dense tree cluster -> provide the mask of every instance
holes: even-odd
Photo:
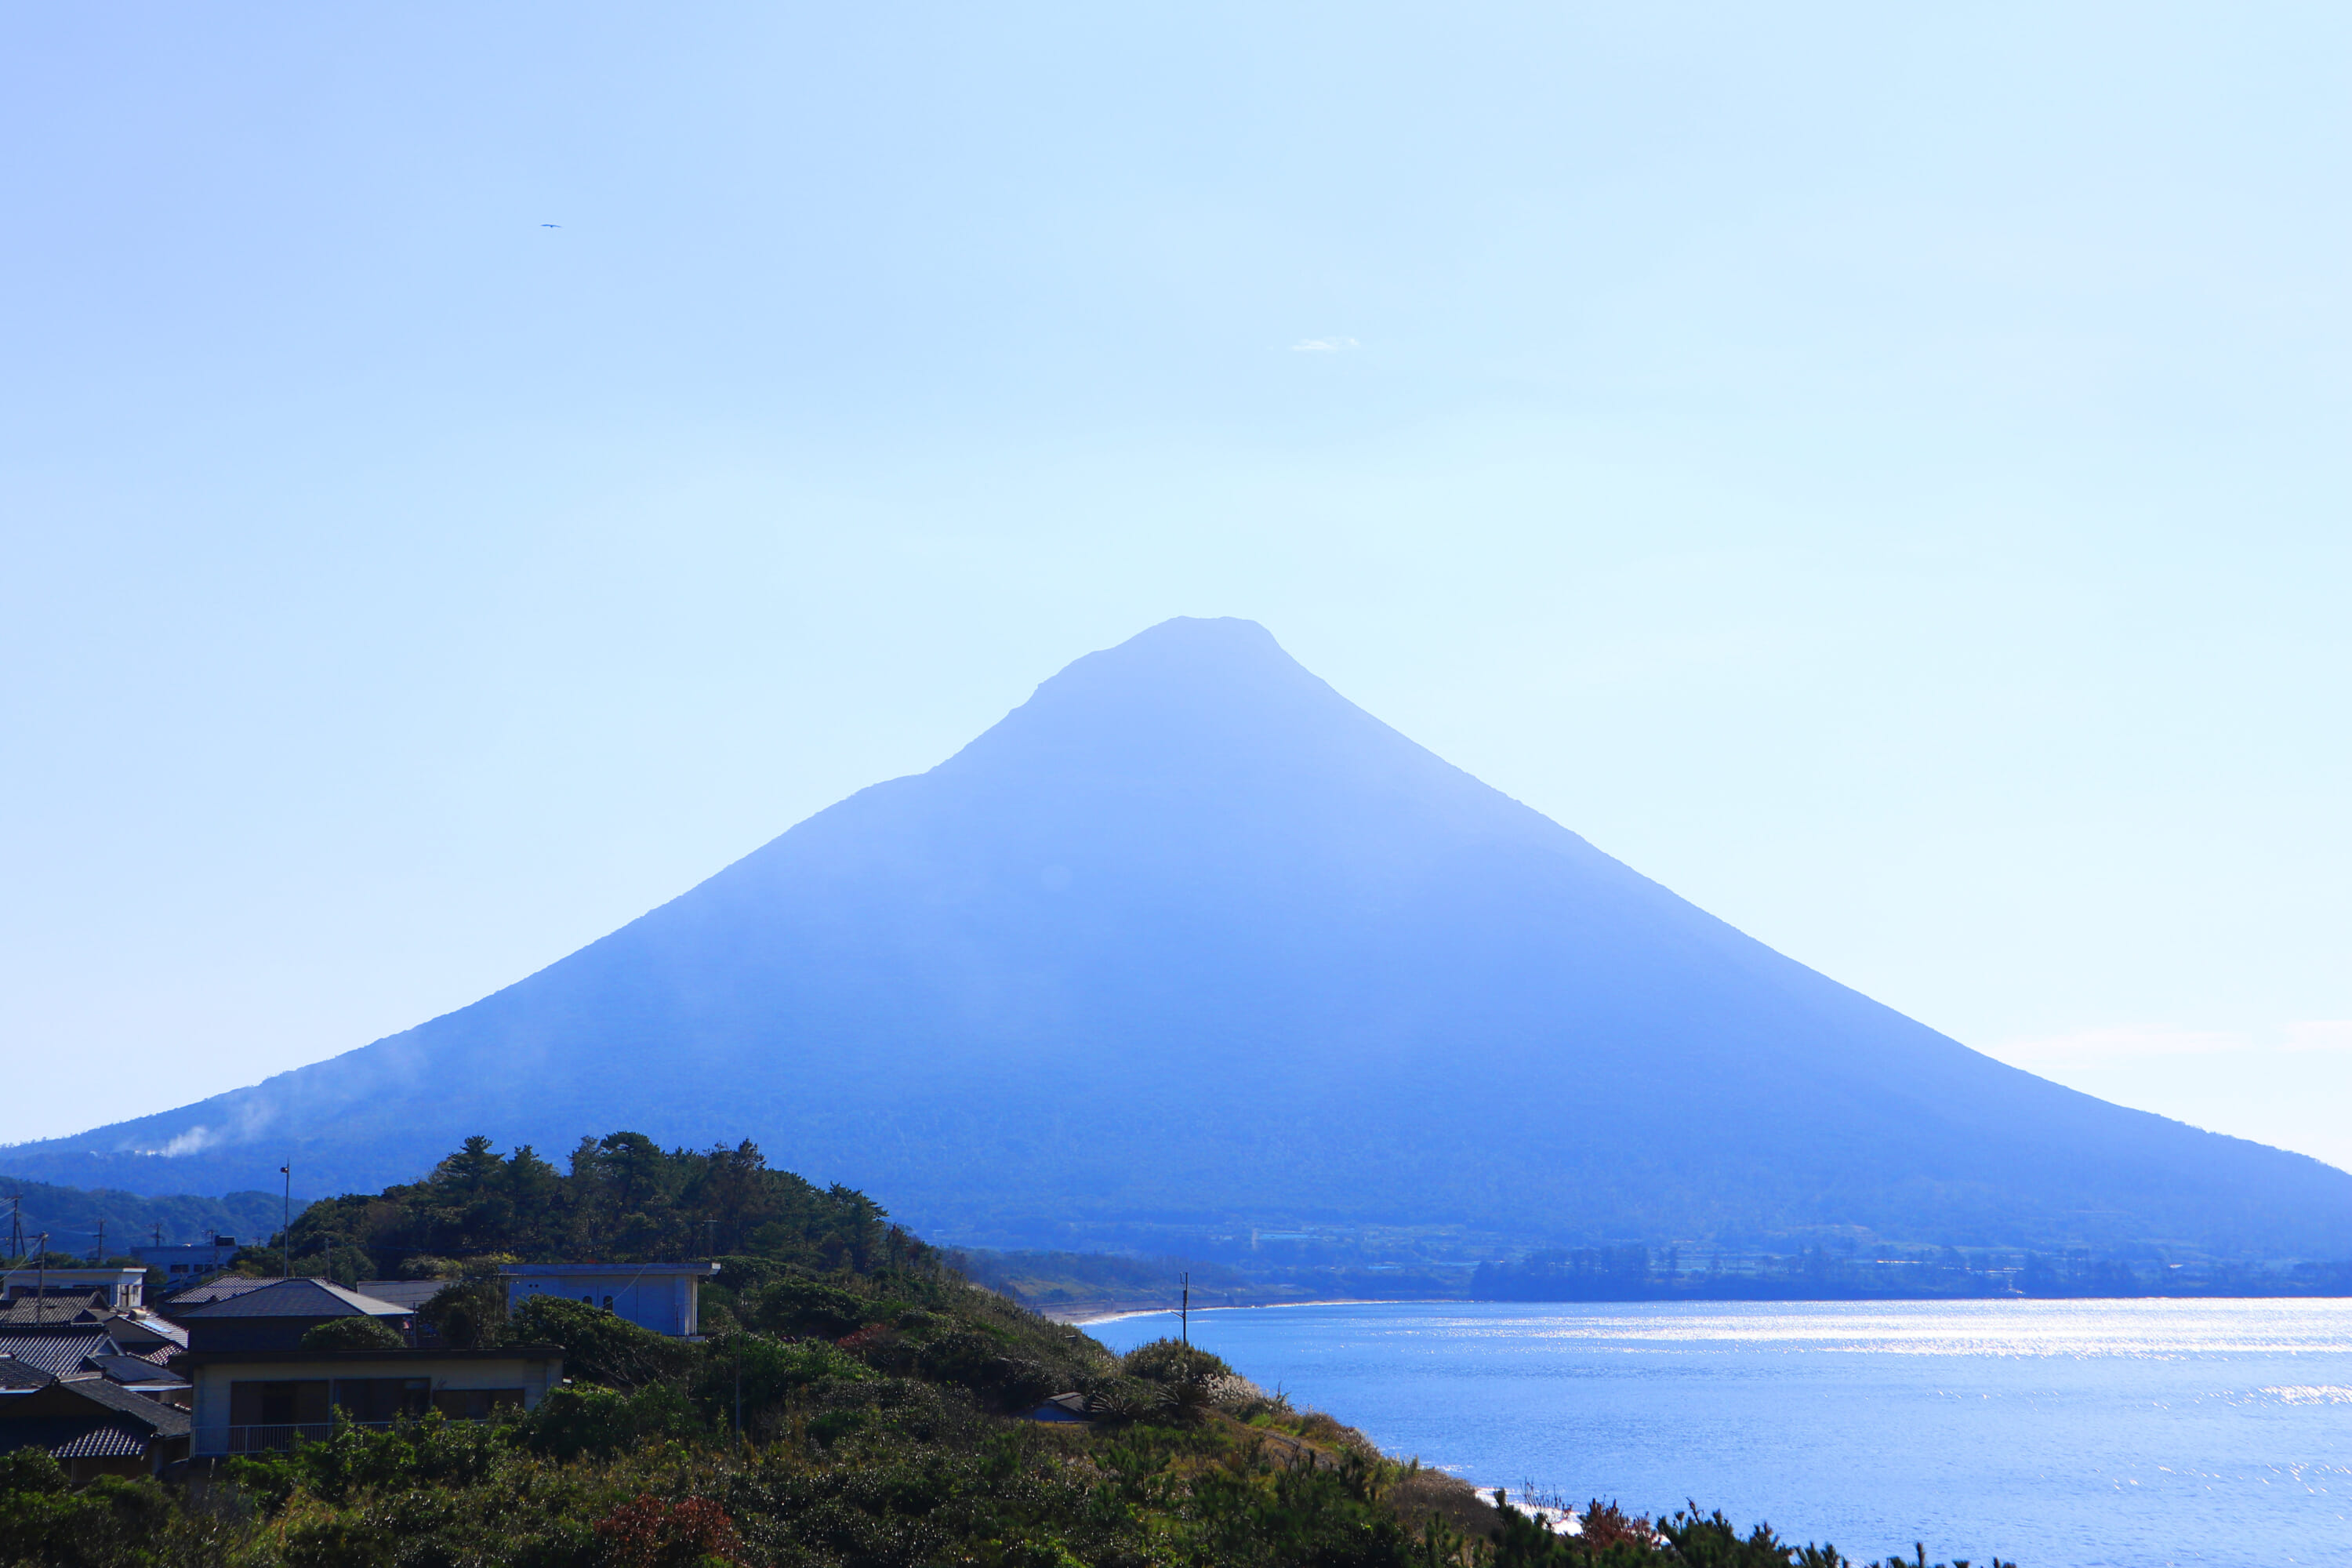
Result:
[[[501,1157],[487,1137],[471,1137],[420,1182],[313,1203],[294,1222],[291,1236],[295,1269],[345,1279],[424,1277],[453,1272],[448,1260],[489,1255],[514,1259],[629,1262],[732,1255],[758,1257],[821,1270],[863,1270],[926,1252],[864,1194],[838,1185],[821,1190],[793,1173],[770,1168],[755,1143],[667,1151],[639,1132],[582,1138],[561,1170],[526,1144]],[[258,1248],[249,1255],[255,1266],[276,1266],[275,1254]]]

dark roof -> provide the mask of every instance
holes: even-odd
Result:
[[[25,1396],[29,1400],[47,1401],[61,1393],[70,1394],[146,1426],[166,1436],[184,1435],[191,1429],[192,1415],[187,1410],[129,1390],[100,1376],[91,1375],[63,1380],[35,1394]]]
[[[184,1384],[185,1380],[165,1367],[145,1357],[128,1354],[99,1354],[88,1358],[90,1364],[114,1383],[121,1384]]]
[[[360,1316],[409,1316],[411,1309],[353,1292],[321,1279],[297,1278],[268,1282],[259,1287],[177,1311],[183,1320],[262,1317],[327,1319]]]
[[[186,1331],[183,1327],[154,1314],[118,1312],[106,1320],[104,1325],[111,1336],[126,1349],[144,1353],[151,1349],[159,1349],[165,1353],[186,1343]]]
[[[52,1380],[52,1374],[39,1368],[24,1363],[10,1355],[0,1354],[0,1391],[38,1388]]]
[[[19,1422],[49,1419],[138,1425],[165,1436],[185,1436],[193,1420],[188,1411],[130,1391],[94,1374],[53,1382],[36,1391],[0,1403],[0,1433]]]
[[[157,1305],[173,1310],[174,1316],[179,1310],[231,1298],[279,1281],[239,1276],[227,1276],[183,1289],[165,1297]]]
[[[87,1356],[114,1353],[113,1342],[99,1328],[84,1327],[69,1331],[15,1332],[0,1331],[0,1354],[11,1355],[18,1362],[58,1378],[81,1373]]]

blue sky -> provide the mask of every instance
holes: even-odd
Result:
[[[471,1000],[625,921],[852,789],[943,758],[1067,660],[1173,614],[1247,615],[1376,714],[1764,941],[1979,1047],[2111,1098],[2352,1165],[2352,629],[2346,414],[2352,411],[2352,24],[2337,7],[1990,6],[1937,16],[1871,6],[1225,6],[17,8],[0,23],[0,1028],[10,1073],[0,1139],[50,1135],[166,1106],[341,1051]]]

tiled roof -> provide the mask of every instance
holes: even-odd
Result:
[[[180,1318],[209,1321],[226,1318],[275,1317],[321,1319],[357,1316],[408,1316],[411,1309],[351,1291],[322,1279],[297,1278],[269,1282],[264,1286],[179,1311]]]
[[[81,1373],[85,1359],[93,1354],[113,1354],[113,1343],[101,1330],[85,1328],[65,1331],[21,1332],[0,1331],[0,1354],[11,1355],[18,1362],[57,1378]]]
[[[41,1398],[45,1404],[63,1394],[71,1394],[166,1436],[183,1436],[190,1430],[193,1418],[188,1411],[121,1387],[100,1376],[91,1375],[60,1381],[42,1394],[26,1396]]]
[[[0,1305],[0,1327],[16,1328],[69,1324],[86,1314],[104,1315],[113,1310],[103,1293],[65,1295],[24,1296]]]
[[[90,1458],[142,1458],[157,1434],[131,1426],[107,1423],[90,1426],[79,1435],[50,1447],[52,1457],[60,1460]]]
[[[0,1442],[11,1448],[34,1447],[45,1449],[59,1459],[78,1458],[138,1458],[143,1456],[156,1435],[128,1422],[115,1422],[94,1413],[90,1415],[47,1415],[12,1418],[0,1413]]]
[[[175,1312],[233,1297],[278,1282],[275,1280],[236,1276],[226,1276],[173,1292],[158,1304]]]
[[[20,1390],[43,1386],[52,1380],[52,1374],[37,1367],[21,1362],[10,1355],[0,1354],[0,1391]]]

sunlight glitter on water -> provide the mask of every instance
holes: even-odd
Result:
[[[1256,1381],[1361,1427],[1384,1447],[1491,1485],[1577,1500],[1599,1496],[1652,1513],[1690,1500],[1876,1561],[1927,1541],[1933,1556],[2014,1559],[2032,1568],[2140,1568],[2352,1563],[2352,1301],[2267,1300],[1697,1304],[1364,1303],[1194,1313],[1192,1337]],[[1120,1349],[1175,1331],[1172,1314],[1096,1325],[1104,1342]]]

